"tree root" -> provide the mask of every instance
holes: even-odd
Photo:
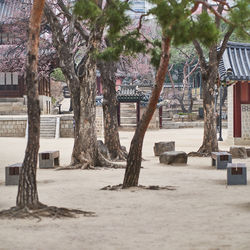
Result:
[[[42,205],[44,206],[34,209],[30,209],[27,207],[21,208],[17,207],[13,207],[9,209],[1,211],[0,212],[0,219],[19,219],[34,218],[39,220],[37,221],[41,221],[41,217],[46,217],[55,219],[60,218],[76,218],[78,214],[79,215],[82,215],[88,217],[94,217],[96,216],[94,212],[84,211],[76,209],[70,209],[59,207],[52,206],[48,206]]]
[[[97,166],[93,166],[86,158],[81,158],[82,163],[73,163],[68,166],[61,166],[56,168],[55,170],[74,170],[78,169],[87,170],[95,170],[103,168],[110,168],[121,169],[125,169],[126,167],[126,165],[121,164],[113,162],[105,158],[106,157],[99,152],[98,157],[98,162]]]
[[[121,148],[118,152],[118,155],[114,158],[111,157],[111,160],[116,161],[126,161],[128,156],[128,155],[127,151]]]
[[[174,186],[163,186],[161,187],[157,185],[147,186],[139,185],[135,187],[131,187],[125,188],[126,189],[130,189],[131,191],[146,190],[168,190],[172,191],[176,190],[176,187]],[[103,188],[100,189],[102,190],[106,190],[115,191],[113,190],[118,191],[124,189],[123,187],[123,185],[121,184],[112,186],[109,185]]]
[[[207,157],[211,156],[211,153],[203,152],[192,152],[188,153],[188,156],[191,157]]]
[[[100,157],[98,158],[100,166],[103,167],[109,168],[122,169],[126,168],[126,165],[116,163],[111,161],[107,159],[99,152],[98,156]]]

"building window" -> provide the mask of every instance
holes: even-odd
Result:
[[[17,90],[18,84],[18,72],[0,72],[0,90]]]

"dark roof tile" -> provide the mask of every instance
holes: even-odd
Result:
[[[250,43],[244,43],[228,42],[227,47],[224,53],[221,61],[219,67],[219,71],[220,79],[224,81],[227,76],[230,80],[242,80],[240,81],[250,80]],[[233,73],[229,75],[226,74],[230,71]]]

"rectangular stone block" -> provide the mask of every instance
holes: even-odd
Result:
[[[159,156],[163,153],[169,151],[175,151],[175,141],[165,141],[167,142],[161,141],[163,142],[159,142],[155,143],[154,148],[154,152],[155,156]]]
[[[19,181],[19,175],[21,170],[22,164],[23,163],[15,163],[17,164],[10,165],[5,167],[5,185],[18,185]]]
[[[60,165],[59,158],[59,151],[45,151],[40,153],[39,154],[39,167],[40,169],[44,169],[53,168]]]
[[[247,183],[247,175],[246,164],[244,163],[228,163],[227,168],[227,185],[246,185]]]
[[[217,169],[226,169],[228,163],[232,163],[232,155],[230,153],[226,152],[212,152],[211,155],[212,162],[212,166],[216,166]]]

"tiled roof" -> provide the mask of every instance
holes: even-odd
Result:
[[[24,14],[26,12],[22,11],[28,6],[30,7],[30,0],[0,0],[0,24],[4,22],[9,21],[12,19],[10,18],[14,18],[18,15],[19,17],[20,13]]]
[[[136,89],[136,86],[132,85],[122,85],[124,86],[120,86],[120,90],[117,91],[117,98],[119,101],[126,102],[135,102],[143,99],[144,98],[144,94]]]
[[[15,8],[15,4],[12,4],[8,3],[4,0],[0,0],[0,23],[5,21],[8,18],[14,17],[13,16]],[[16,4],[16,1],[15,2]]]
[[[221,61],[219,67],[219,71],[220,79],[224,81],[227,77],[229,81],[230,80],[243,81],[250,80],[250,43],[244,43],[228,42],[227,47],[224,53]],[[227,74],[227,72],[231,72],[231,74]]]

